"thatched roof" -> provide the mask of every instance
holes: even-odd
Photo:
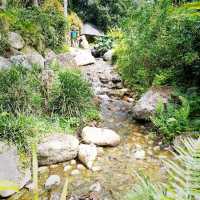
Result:
[[[89,23],[85,23],[82,28],[81,35],[85,35],[96,36],[104,36],[104,35],[103,31],[99,30],[96,26]]]

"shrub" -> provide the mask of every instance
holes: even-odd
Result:
[[[167,142],[171,142],[176,136],[188,130],[189,130],[189,121],[190,107],[188,101],[184,98],[179,96],[180,102],[181,100],[180,105],[176,103],[171,103],[167,104],[165,109],[163,102],[161,102],[158,104],[156,112],[152,118],[151,116],[151,120],[156,128],[158,128],[160,134],[164,136],[164,137]]]
[[[146,3],[144,6],[140,6],[137,10],[131,12],[128,18],[123,22],[124,37],[119,45],[122,49],[118,51],[118,61],[119,69],[122,75],[123,79],[125,79],[129,86],[141,92],[145,90],[153,84],[166,84],[180,86],[186,88],[199,85],[200,63],[199,55],[200,55],[198,42],[200,37],[199,24],[200,15],[196,11],[187,9],[182,7],[178,8],[172,6],[171,2],[166,0],[162,0],[155,3]],[[170,71],[173,71],[169,74],[166,74]],[[173,74],[173,77],[168,75]]]
[[[39,69],[35,68],[34,67],[31,71],[21,66],[14,66],[10,68],[12,69],[1,70],[0,73],[0,108],[1,112],[7,112],[15,114],[15,115],[19,113],[28,113],[33,112],[39,107],[38,103],[39,105],[41,101],[40,93],[39,95],[40,86],[38,82]]]
[[[59,82],[52,93],[52,95],[49,107],[52,112],[55,113],[65,116],[71,117],[73,116],[77,116],[79,117],[82,113],[82,112],[86,111],[91,99],[92,94],[88,83],[82,78],[80,73],[76,71],[68,70],[67,71],[59,73],[58,80]]]
[[[70,27],[73,25],[79,28],[80,31],[83,25],[82,21],[81,20],[76,13],[75,13],[71,11],[69,15],[67,16],[67,20],[69,24]]]

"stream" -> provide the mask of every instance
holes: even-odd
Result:
[[[94,164],[96,171],[92,171],[85,169],[79,169],[80,174],[74,175],[70,175],[71,170],[76,169],[78,161],[68,162],[48,167],[41,167],[39,170],[39,180],[40,200],[58,200],[66,178],[69,177],[68,196],[67,200],[79,200],[83,199],[104,200],[120,200],[124,199],[126,195],[133,187],[136,180],[135,172],[141,172],[145,175],[150,177],[152,181],[165,181],[165,170],[162,164],[162,159],[171,157],[171,153],[166,149],[160,149],[160,145],[153,141],[148,134],[148,128],[134,121],[131,117],[130,110],[131,110],[133,98],[128,94],[127,89],[122,87],[122,84],[112,65],[106,62],[98,58],[95,64],[82,67],[82,73],[91,84],[95,95],[100,107],[102,121],[100,125],[101,127],[105,127],[115,130],[121,137],[121,142],[119,146],[112,148],[99,148],[101,152]],[[47,178],[54,174],[61,176],[61,184],[55,189],[49,192],[44,189],[44,184]],[[33,196],[30,189],[24,189],[16,196],[9,199],[31,200]],[[64,166],[70,165],[72,169],[66,172],[64,170]],[[93,189],[95,193],[95,198],[90,197]]]

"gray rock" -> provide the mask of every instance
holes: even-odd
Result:
[[[71,68],[77,68],[78,66],[74,58],[74,56],[69,53],[61,53],[63,54],[59,54],[58,53],[57,58],[58,63],[61,67],[70,69]]]
[[[10,59],[10,61],[13,63],[11,64],[23,66],[24,68],[31,69],[32,65],[31,67],[31,63],[30,65],[29,63],[26,56],[24,55],[19,55],[15,56],[12,56]]]
[[[167,104],[172,92],[171,88],[169,87],[156,87],[149,89],[140,99],[136,104],[133,109],[133,117],[136,119],[145,120],[149,120],[150,117],[155,113],[157,105],[158,105],[159,101],[161,101],[165,104]]]
[[[84,49],[85,50],[81,49],[71,49],[70,55],[71,54],[74,58],[75,62],[77,66],[83,66],[95,63],[96,62],[94,57],[92,55],[90,50]]]
[[[73,170],[72,170],[70,174],[70,175],[75,176],[80,174],[80,171],[77,169]]]
[[[9,69],[10,68],[12,64],[9,59],[2,57],[0,57],[0,70],[5,69]]]
[[[141,149],[137,150],[134,154],[134,158],[137,159],[141,160],[145,159],[145,155],[146,155],[145,151]]]
[[[38,146],[38,157],[39,165],[48,165],[55,164],[61,162],[67,161],[73,159],[77,156],[78,152],[79,142],[77,138],[71,135],[70,135],[55,134],[48,137],[44,138]]]
[[[61,194],[58,192],[53,192],[50,197],[50,200],[60,200],[60,198]]]
[[[110,50],[106,52],[103,56],[103,60],[106,61],[112,61],[113,54],[113,50]]]
[[[9,191],[9,187],[13,186],[15,187],[16,185],[18,189],[20,189],[24,187],[31,179],[31,172],[29,168],[23,169],[22,168],[20,163],[21,163],[19,155],[18,155],[16,147],[7,145],[6,143],[0,142],[0,180],[3,181],[8,181],[3,184],[3,185],[6,189],[6,186],[8,189],[2,190],[0,192],[0,197],[8,197],[16,193],[16,190],[10,190]]]
[[[57,175],[51,175],[46,181],[45,185],[45,189],[48,190],[49,190],[56,187],[57,186],[59,186],[61,181],[59,176]]]
[[[64,171],[67,172],[71,170],[72,168],[72,166],[71,165],[67,165],[64,167]]]
[[[88,144],[92,143],[101,146],[115,146],[119,145],[120,141],[120,137],[117,133],[112,130],[103,128],[89,127],[85,127],[82,131],[81,136],[84,142]]]
[[[42,55],[40,54],[34,49],[30,47],[25,47],[22,51],[26,56],[27,59],[30,65],[37,65],[43,68],[44,68],[44,65],[45,61]]]
[[[97,156],[97,149],[95,145],[93,144],[88,145],[86,144],[80,144],[79,148],[78,157],[81,162],[89,169],[91,169],[95,160]]]
[[[8,35],[8,42],[11,47],[16,49],[19,50],[23,48],[25,44],[24,40],[23,39],[20,34],[13,32],[9,32]]]
[[[48,66],[53,65],[58,63],[57,56],[55,52],[50,49],[46,49],[44,53],[45,55],[45,66]]]
[[[89,49],[90,47],[90,46],[85,36],[86,35],[82,35],[81,37],[80,35],[80,47],[84,49]]]

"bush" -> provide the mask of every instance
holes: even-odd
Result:
[[[162,0],[153,4],[147,3],[143,6],[139,7],[136,11],[132,11],[127,19],[123,22],[124,37],[118,47],[122,48],[118,52],[118,63],[120,72],[130,87],[139,91],[142,92],[154,84],[164,84],[180,86],[185,88],[200,85],[200,57],[199,44],[198,42],[200,38],[200,28],[199,23],[200,15],[195,11],[190,9],[173,7],[170,1]]]
[[[0,108],[1,112],[7,112],[12,113],[16,115],[19,113],[26,113],[35,112],[38,108],[41,101],[41,97],[39,93],[40,89],[40,85],[38,81],[39,71],[39,69],[35,68],[29,70],[21,66],[14,66],[10,68],[12,69],[2,70],[0,72]]]
[[[86,111],[91,102],[91,98],[92,94],[88,83],[82,78],[80,73],[76,71],[67,70],[67,71],[59,73],[58,78],[59,83],[55,87],[53,93],[52,91],[52,95],[49,107],[51,111],[51,112],[59,114],[64,116],[71,117],[75,116],[79,117],[82,113],[82,112]]]
[[[50,48],[56,50],[62,47],[65,40],[65,33],[67,25],[63,15],[59,12],[54,9],[45,11],[40,8],[32,7],[26,8],[11,8],[6,11],[0,11],[0,22],[3,21],[5,22],[5,17],[7,20],[7,30],[16,31],[20,33],[25,40],[28,45],[35,47],[39,52],[43,52],[45,48]]]
[[[181,134],[186,131],[189,130],[189,121],[190,107],[188,102],[185,98],[181,97],[178,98],[181,100],[180,105],[176,103],[171,103],[167,104],[165,109],[163,102],[160,102],[157,107],[156,112],[152,118],[151,116],[151,120],[156,128],[160,131],[159,132],[164,138],[167,142],[171,142],[176,136]]]

